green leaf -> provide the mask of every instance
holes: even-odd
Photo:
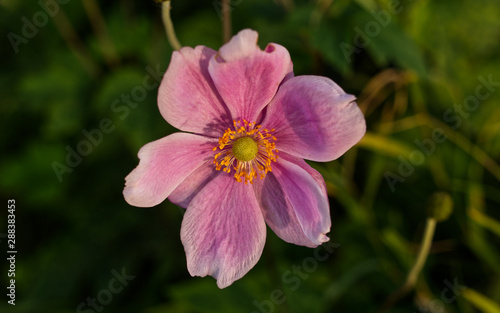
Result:
[[[326,61],[335,68],[341,73],[346,75],[351,72],[350,63],[344,54],[341,44],[347,41],[344,37],[339,28],[332,27],[328,28],[323,27],[314,32],[311,35],[311,42],[312,46],[319,50],[323,55]]]
[[[368,132],[365,135],[358,144],[358,146],[379,153],[390,156],[396,157],[402,155],[408,155],[413,149],[405,143],[396,140],[386,136]]]
[[[397,24],[391,22],[385,27],[379,24],[381,31],[377,34],[370,38],[370,42],[367,47],[368,50],[373,56],[380,66],[385,66],[388,62],[392,61],[403,68],[413,70],[421,77],[427,77],[427,69],[419,47],[415,43]]]
[[[482,312],[487,313],[496,313],[500,312],[500,304],[490,299],[484,295],[470,288],[468,288],[462,291],[462,296],[470,303],[477,308]]]

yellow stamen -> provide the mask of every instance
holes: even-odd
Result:
[[[228,173],[233,169],[235,170],[234,178],[239,182],[248,182],[253,183],[253,178],[259,176],[261,179],[265,177],[266,173],[272,171],[271,162],[276,160],[278,151],[275,146],[277,138],[271,134],[275,130],[261,129],[261,125],[254,125],[257,123],[244,120],[242,122],[238,121],[233,121],[234,131],[228,128],[218,140],[218,145],[212,149],[214,151],[221,150],[214,155],[214,162],[216,169]]]

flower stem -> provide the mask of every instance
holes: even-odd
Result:
[[[430,249],[436,226],[436,220],[433,218],[427,218],[425,227],[424,236],[420,248],[417,259],[413,266],[408,275],[405,284],[402,286],[411,289],[415,285],[417,278],[423,267],[427,259]]]
[[[226,43],[230,40],[231,36],[231,28],[232,30],[231,21],[231,9],[230,0],[223,0],[222,4],[223,24],[223,33],[224,43]]]
[[[431,218],[427,218],[425,227],[424,234],[420,247],[417,258],[411,269],[408,274],[405,282],[400,288],[389,296],[382,307],[377,311],[380,313],[388,311],[395,303],[409,292],[413,288],[422,269],[427,259],[429,253],[433,238],[437,222],[436,219],[429,217]]]
[[[178,50],[182,47],[176,36],[172,21],[170,15],[170,8],[171,10],[170,0],[169,0],[162,2],[162,17],[167,37],[168,40],[170,44],[174,50]]]

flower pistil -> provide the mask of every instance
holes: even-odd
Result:
[[[271,163],[276,161],[278,151],[275,145],[277,138],[271,134],[275,130],[262,129],[261,125],[257,125],[253,122],[233,120],[234,131],[228,128],[219,139],[218,144],[212,151],[221,150],[214,157],[214,163],[217,170],[222,170],[227,173],[231,173],[231,169],[235,170],[234,176],[237,182],[242,182],[244,177],[244,183],[253,183],[253,180],[258,174],[261,179],[265,177],[266,173],[272,171]]]

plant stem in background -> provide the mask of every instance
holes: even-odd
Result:
[[[405,283],[401,289],[411,289],[415,285],[417,278],[423,267],[427,259],[430,249],[436,226],[436,219],[432,218],[427,218],[425,228],[424,235],[416,261],[413,266],[408,275]]]
[[[82,2],[85,10],[90,22],[92,28],[97,38],[100,43],[100,47],[104,58],[106,62],[109,66],[116,66],[119,62],[119,57],[117,53],[113,42],[110,36],[104,19],[98,4],[97,4],[96,0],[87,0]]]
[[[377,311],[380,313],[388,311],[396,302],[404,296],[411,290],[412,290],[423,267],[424,266],[428,256],[432,242],[436,226],[437,220],[432,217],[428,217],[426,222],[423,239],[415,262],[408,274],[405,283],[399,289],[389,296],[382,307]]]
[[[322,18],[332,4],[334,0],[318,0],[313,11],[310,16],[310,22],[311,26],[315,27],[319,27]],[[290,3],[291,3],[293,7],[293,2],[286,1],[282,1],[282,2],[287,10],[290,10]]]
[[[171,6],[170,5],[170,0],[162,2],[162,17],[167,37],[168,40],[170,44],[174,50],[178,50],[182,47],[176,36],[173,24],[171,20],[170,13]]]
[[[89,73],[90,76],[96,76],[100,71],[100,69],[86,49],[82,41],[79,37],[62,8],[61,7],[59,13],[54,16],[53,19],[56,28],[66,43],[68,47],[72,52],[85,70]]]
[[[223,0],[222,5],[223,25],[223,35],[224,43],[226,43],[230,40],[232,31],[231,18],[231,11],[230,0]]]
[[[293,10],[294,6],[294,1],[292,0],[275,0],[275,2],[280,4],[288,11],[289,11]]]

